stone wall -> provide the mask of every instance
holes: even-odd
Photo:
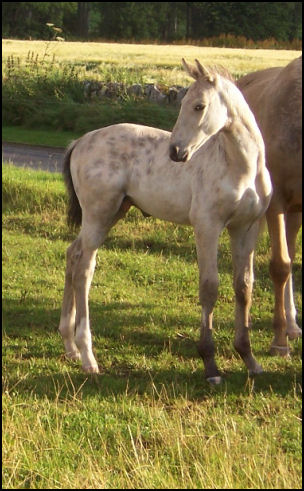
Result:
[[[161,104],[167,103],[174,105],[179,105],[181,101],[188,89],[181,86],[173,86],[167,89],[160,89],[154,84],[134,84],[130,86],[124,85],[126,84],[114,82],[104,83],[92,80],[86,80],[84,83],[84,93],[87,100],[109,98],[123,98],[126,96],[131,96],[144,99]]]

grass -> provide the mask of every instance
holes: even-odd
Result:
[[[255,379],[249,379],[243,364],[232,348],[234,304],[231,282],[230,247],[225,233],[222,237],[219,252],[220,288],[215,314],[216,357],[225,377],[222,386],[211,388],[203,378],[203,367],[195,346],[199,331],[200,313],[197,290],[198,275],[192,229],[146,218],[132,209],[126,219],[117,224],[99,253],[90,296],[91,323],[95,350],[102,372],[100,376],[88,377],[81,373],[79,365],[64,360],[62,340],[57,332],[64,281],[65,251],[74,236],[65,225],[65,194],[61,175],[16,168],[6,164],[3,169],[3,321],[3,489],[221,489],[301,489],[301,340],[293,342],[291,359],[269,356],[273,294],[268,272],[269,242],[267,234],[260,239],[255,262],[255,282],[251,334],[253,349],[264,368],[264,374]],[[297,246],[294,273],[296,300],[301,324],[301,234]]]
[[[80,137],[82,133],[78,132],[79,133],[65,131],[65,132],[48,129],[49,130],[41,130],[35,129],[35,132],[31,129],[21,127],[17,126],[6,126],[2,128],[2,140],[9,143],[22,143],[32,145],[40,145],[56,147],[66,147],[71,141]]]
[[[128,86],[137,83],[155,83],[166,92],[174,84],[188,86],[191,81],[181,65],[181,58],[185,57],[189,62],[197,58],[203,63],[224,65],[236,78],[251,71],[272,66],[283,66],[299,55],[300,51],[284,50],[257,50],[170,45],[166,46],[105,43],[96,43],[27,41],[3,40],[3,125],[10,128],[21,127],[21,132],[13,134],[14,141],[24,141],[22,129],[41,131],[51,131],[50,138],[57,137],[55,132],[79,135],[100,127],[121,122],[129,122],[158,127],[170,131],[176,121],[178,108],[166,104],[162,105],[124,94],[118,99],[105,98],[88,100],[85,96],[84,80],[92,80],[106,82],[121,82]],[[64,136],[59,143],[67,141]]]
[[[42,57],[46,51],[49,59],[55,54],[57,61],[86,67],[87,76],[105,69],[110,65],[117,68],[125,73],[137,71],[137,83],[140,71],[145,82],[151,82],[183,85],[189,83],[189,78],[181,68],[181,58],[185,57],[189,62],[197,58],[204,64],[222,64],[234,74],[243,74],[252,71],[273,66],[283,66],[293,59],[301,55],[301,51],[260,49],[253,50],[234,48],[201,47],[188,45],[145,45],[139,44],[68,42],[60,43],[56,42],[34,41],[3,40],[3,59],[5,60],[12,55],[25,59],[30,50]]]

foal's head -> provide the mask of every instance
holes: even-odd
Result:
[[[185,162],[190,159],[193,153],[214,134],[224,127],[228,120],[227,107],[221,95],[221,78],[217,73],[213,74],[205,68],[196,60],[196,66],[188,65],[183,58],[182,62],[185,69],[195,81],[190,87],[182,101],[180,112],[177,120],[172,132],[170,143],[170,156],[172,160]]]

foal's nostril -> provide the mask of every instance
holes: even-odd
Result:
[[[170,148],[169,155],[170,153],[170,158],[175,161],[178,161],[178,152],[179,148],[177,146],[173,145],[171,145]]]
[[[185,151],[180,160],[183,162],[186,162],[188,158],[188,153],[189,152]]]
[[[188,151],[186,150],[181,149],[179,146],[175,145],[170,145],[169,152],[170,157],[173,161],[180,162],[186,162],[188,159]]]
[[[171,159],[177,162],[186,162],[188,158],[188,151],[186,150],[181,150],[180,147],[173,145],[171,145],[170,148],[169,152],[170,156]]]

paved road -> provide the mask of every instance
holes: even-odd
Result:
[[[52,172],[61,172],[63,159],[64,150],[65,149],[41,146],[35,146],[24,144],[8,143],[2,142],[2,162],[12,162],[15,166],[28,167],[36,169],[46,170]]]

